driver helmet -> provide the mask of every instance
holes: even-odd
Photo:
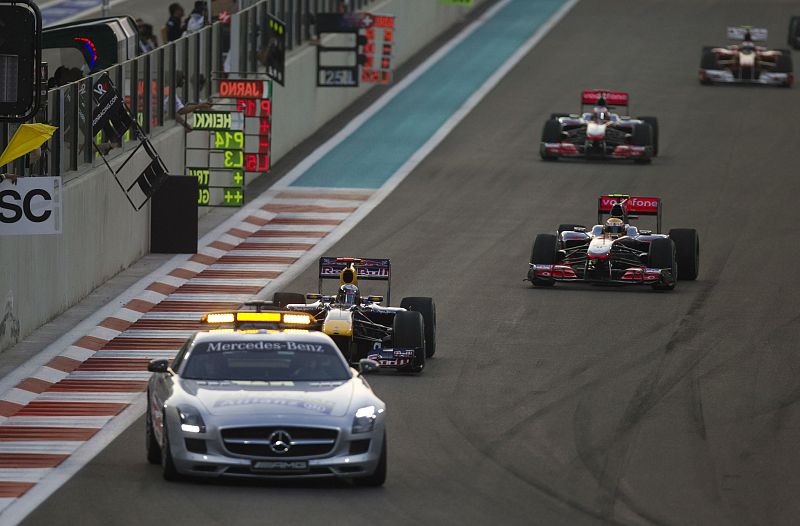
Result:
[[[606,222],[604,226],[604,233],[613,236],[620,236],[625,235],[626,231],[624,222],[620,219],[615,217],[610,217]]]
[[[337,295],[337,303],[351,306],[360,304],[360,297],[359,290],[357,286],[352,284],[347,284],[340,286],[339,291]]]
[[[596,106],[593,111],[592,120],[596,122],[604,122],[610,120],[610,114],[608,108],[604,106]]]

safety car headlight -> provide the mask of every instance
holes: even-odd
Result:
[[[181,430],[188,433],[205,433],[206,427],[204,422],[200,413],[196,408],[189,406],[178,406],[178,412],[181,424]]]
[[[383,412],[383,410],[377,410],[375,406],[367,406],[361,408],[356,411],[352,427],[352,433],[354,434],[370,432],[374,429],[375,422],[379,413]]]

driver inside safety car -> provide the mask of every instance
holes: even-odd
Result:
[[[604,226],[604,234],[608,235],[613,238],[622,236],[626,234],[626,230],[624,222],[620,219],[615,217],[610,217],[606,222]]]
[[[339,304],[351,306],[360,304],[360,296],[358,286],[351,284],[346,284],[341,286],[340,287],[336,299]]]

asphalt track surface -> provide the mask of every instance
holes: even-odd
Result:
[[[701,46],[724,42],[724,27],[742,22],[770,28],[774,46],[783,43],[791,4],[780,0],[752,2],[689,0],[583,0],[398,188],[334,249],[340,255],[391,256],[394,268],[393,297],[429,294],[437,300],[438,352],[421,376],[378,375],[369,380],[388,406],[390,476],[384,488],[364,491],[343,483],[301,484],[166,483],[145,460],[141,419],[25,520],[26,525],[231,524],[700,524],[795,525],[800,515],[800,440],[798,327],[800,303],[795,277],[800,248],[795,236],[800,185],[796,171],[800,113],[798,89],[701,87],[695,77]],[[592,222],[597,195],[611,191],[664,197],[666,227],[697,227],[702,245],[700,278],[666,294],[634,289],[562,286],[534,291],[523,280],[533,236],[563,222]],[[579,89],[597,86],[630,90],[634,114],[657,115],[661,122],[661,156],[651,166],[539,161],[536,145],[542,123],[550,112],[576,111]],[[317,285],[311,269],[290,287],[300,292]]]

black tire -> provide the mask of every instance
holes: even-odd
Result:
[[[648,267],[662,269],[671,268],[673,272],[673,276],[677,274],[675,253],[675,246],[672,240],[668,238],[659,238],[651,241],[648,253]],[[666,284],[660,283],[652,286],[654,290],[672,290],[674,287],[674,282],[670,284]]]
[[[570,115],[571,114],[559,113],[551,113],[550,118],[550,120],[555,120],[562,117],[569,117]]]
[[[695,229],[670,229],[668,238],[672,239],[675,245],[678,274],[677,278],[680,280],[695,280],[699,272],[699,264],[700,248],[699,237]]]
[[[717,57],[715,53],[709,48],[704,48],[701,58],[700,69],[707,70],[718,70],[722,69],[720,65]]]
[[[587,228],[583,225],[577,224],[560,224],[557,230],[558,234],[565,231],[573,231],[575,227]]]
[[[414,359],[409,367],[402,369],[413,372],[421,372],[425,365],[426,352],[425,351],[425,329],[423,316],[419,312],[407,311],[401,311],[396,313],[393,322],[393,326],[392,343],[394,348],[415,349],[414,354]]]
[[[777,73],[793,73],[793,65],[791,57],[792,56],[788,54],[788,50],[783,50],[783,54],[778,56],[776,60],[776,64],[774,70]]]
[[[436,313],[435,304],[432,298],[426,297],[408,297],[402,299],[400,307],[410,311],[419,312],[422,316],[424,321],[425,335],[425,352],[426,358],[430,358],[435,354],[436,346]]]
[[[652,162],[653,140],[653,131],[651,126],[646,123],[634,125],[632,130],[631,141],[634,146],[646,147],[650,147],[651,151],[650,155],[644,157],[636,158],[634,162],[641,164],[646,164]]]
[[[290,304],[305,304],[305,296],[299,293],[285,292],[275,292],[273,296],[273,303],[276,307],[280,308],[284,308]]]
[[[559,156],[548,154],[544,147],[544,143],[551,143],[560,142],[562,138],[562,131],[560,123],[556,119],[551,119],[546,121],[543,128],[541,141],[540,152],[541,158],[544,160],[557,160]]]
[[[542,265],[551,265],[556,263],[556,256],[557,236],[552,234],[540,234],[536,236],[533,244],[531,258],[531,264]],[[554,285],[555,281],[551,279],[536,278],[532,267],[529,273],[529,278],[533,285],[537,287],[549,287]]]
[[[148,390],[147,397],[146,422],[145,443],[146,441],[146,457],[149,463],[152,464],[157,465],[161,463],[161,448],[155,436],[150,407],[150,394]]]
[[[165,480],[170,481],[176,481],[181,479],[181,476],[178,472],[174,464],[168,434],[166,415],[164,413],[163,420],[164,424],[163,435],[163,443],[160,449],[161,451],[161,456],[160,461],[162,468],[162,475]]]
[[[381,487],[385,482],[387,474],[387,448],[388,450],[386,435],[384,431],[383,442],[378,464],[374,472],[368,476],[355,478],[353,480],[355,485],[363,487]]]
[[[644,117],[639,117],[638,119],[650,125],[652,130],[653,152],[653,157],[657,157],[659,150],[659,130],[658,119],[655,117],[646,116]]]
[[[795,49],[800,49],[800,16],[791,16],[790,19],[788,35],[788,45]]]

